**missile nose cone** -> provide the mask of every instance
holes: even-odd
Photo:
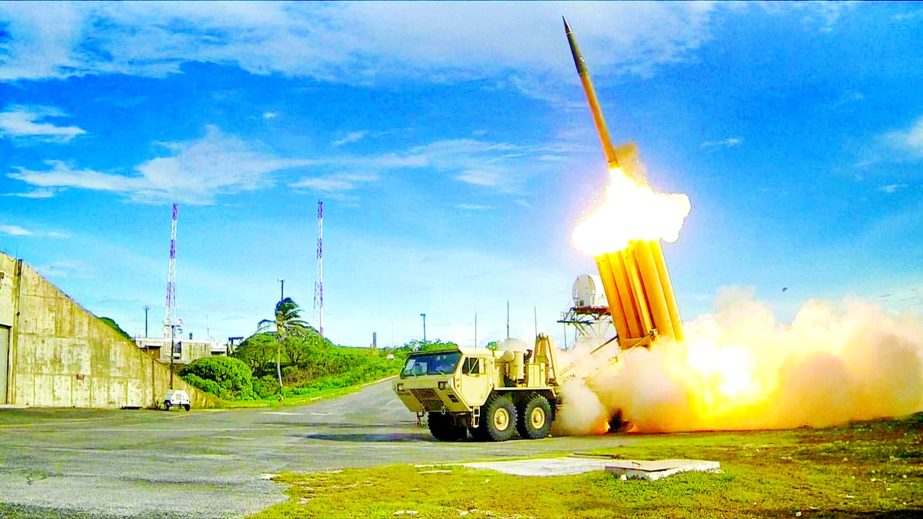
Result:
[[[566,35],[569,44],[573,59],[579,75],[586,75],[587,72],[583,58],[581,54],[574,35],[569,24],[566,19],[562,16],[564,23]]]

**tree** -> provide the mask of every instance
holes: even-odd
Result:
[[[275,352],[278,346],[278,338],[275,333],[267,332],[262,333],[256,333],[242,342],[231,355],[247,364],[253,373],[259,377],[266,374],[266,365],[272,361],[275,356]]]
[[[263,319],[258,325],[258,332],[273,331],[278,337],[278,345],[276,351],[276,370],[280,389],[279,389],[281,397],[283,388],[281,365],[281,359],[282,349],[288,337],[294,334],[301,333],[308,328],[309,324],[300,318],[300,307],[290,298],[284,298],[275,305],[275,319]]]

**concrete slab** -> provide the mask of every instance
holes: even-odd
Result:
[[[623,476],[627,479],[643,479],[653,481],[683,472],[693,471],[710,472],[716,472],[720,470],[720,462],[701,460],[673,459],[666,460],[645,461],[623,460],[610,460],[604,470]]]
[[[604,470],[633,479],[655,480],[682,472],[691,471],[716,471],[720,469],[720,464],[714,461],[696,460],[681,460],[677,459],[648,461],[622,460],[609,458],[579,457],[568,456],[555,458],[466,463],[461,466],[479,469],[493,470],[506,474],[524,476],[549,476],[572,475]]]
[[[494,470],[506,474],[524,476],[549,476],[572,475],[595,471],[601,471],[606,470],[607,466],[612,464],[612,458],[564,457],[553,458],[467,463],[461,465],[472,468]]]

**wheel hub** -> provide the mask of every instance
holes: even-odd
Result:
[[[545,424],[546,418],[544,410],[540,408],[536,408],[531,411],[530,417],[530,423],[534,429],[542,429]]]
[[[493,423],[495,428],[499,431],[504,431],[509,427],[510,423],[510,415],[506,409],[501,408],[496,410],[493,417]]]

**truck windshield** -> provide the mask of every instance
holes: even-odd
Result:
[[[461,357],[461,352],[444,352],[442,353],[435,353],[416,355],[409,357],[401,373],[402,378],[406,377],[448,374],[453,373]]]

